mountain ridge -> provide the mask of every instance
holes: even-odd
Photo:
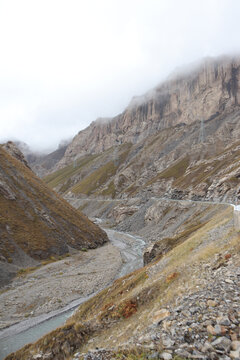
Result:
[[[63,157],[51,171],[51,175],[45,178],[47,183],[61,193],[81,197],[90,195],[96,197],[126,197],[149,193],[155,196],[161,196],[165,195],[171,198],[206,199],[223,201],[227,199],[232,202],[236,200],[238,196],[239,175],[238,156],[240,128],[239,123],[240,111],[239,104],[239,80],[240,58],[225,57],[217,59],[208,59],[196,70],[176,76],[156,88],[154,97],[151,93],[145,102],[129,106],[123,113],[107,122],[94,122],[88,127],[77,134],[67,148]],[[105,174],[94,188],[90,186],[91,178],[97,178],[101,172]],[[121,157],[123,147],[128,145],[129,149],[124,161]],[[192,172],[194,177],[187,176]]]

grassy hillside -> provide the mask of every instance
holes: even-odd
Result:
[[[1,275],[0,283],[8,280],[9,266],[12,265],[13,275],[17,270],[14,265],[23,267],[33,263],[32,259],[38,260],[48,258],[53,255],[61,255],[67,253],[69,250],[68,246],[78,249],[85,248],[94,248],[102,244],[107,241],[107,237],[104,231],[90,221],[81,213],[73,208],[64,200],[58,195],[47,187],[40,179],[35,176],[33,172],[22,163],[13,157],[0,146],[0,225],[1,237],[0,250],[2,274]]]
[[[61,193],[66,193],[70,191],[74,194],[94,195],[105,195],[113,197],[115,196],[115,188],[113,182],[114,177],[126,160],[131,148],[132,144],[123,144],[123,145],[111,148],[101,154],[89,154],[77,160],[72,164],[49,175],[43,178],[47,185]]]
[[[158,131],[135,145],[125,144],[112,148],[102,153],[83,157],[76,162],[48,176],[44,179],[48,185],[61,193],[67,194],[69,191],[78,196],[82,194],[86,196],[102,196],[111,198],[124,196],[131,197],[137,196],[147,192],[154,195],[177,198],[206,199],[214,199],[235,201],[240,183],[240,167],[239,162],[240,154],[238,138],[234,132],[229,133],[226,129],[235,124],[236,134],[238,130],[238,115],[230,114],[226,117],[219,116],[206,122],[205,127],[206,136],[203,143],[199,143],[199,125],[197,121],[189,125],[183,124]]]

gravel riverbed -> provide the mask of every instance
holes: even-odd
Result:
[[[79,252],[62,260],[51,263],[41,267],[33,272],[16,278],[10,285],[8,290],[0,294],[0,328],[3,329],[21,321],[60,309],[78,298],[85,297],[94,292],[96,292],[103,288],[113,281],[122,265],[122,260],[120,251],[113,244],[109,243],[103,247],[85,252]]]
[[[85,252],[78,252],[73,255],[62,260],[45,265],[31,273],[15,279],[7,291],[0,294],[0,330],[0,359],[2,359],[11,352],[15,351],[27,343],[36,341],[40,337],[50,331],[64,323],[66,319],[70,316],[74,308],[112,283],[115,279],[128,273],[142,266],[143,262],[142,258],[142,254],[145,243],[141,238],[113,230],[105,229],[111,242],[103,246],[103,247]]]

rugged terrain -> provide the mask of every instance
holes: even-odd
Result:
[[[104,290],[81,306],[64,326],[48,334],[33,345],[28,345],[13,355],[9,355],[7,359],[109,359],[238,359],[240,350],[239,343],[240,318],[239,295],[239,270],[240,260],[239,235],[235,230],[233,224],[233,207],[225,205],[220,206],[209,205],[202,210],[198,220],[202,221],[200,225],[182,237],[181,242],[178,237],[171,237],[171,245],[166,252],[161,254],[146,266],[114,282],[112,286]],[[185,221],[186,230],[189,224]]]
[[[32,152],[31,151],[27,152],[25,156],[32,170],[40,177],[44,176],[45,175],[61,160],[65,153],[67,146],[68,145],[62,145],[64,146],[59,146],[58,149],[50,153],[46,154],[40,154]]]
[[[61,141],[57,149],[51,153],[47,152],[42,153],[42,152],[33,151],[27,144],[21,141],[14,141],[14,143],[17,147],[23,154],[26,160],[33,171],[40,177],[44,176],[45,175],[61,160],[65,153],[67,146],[68,145],[70,141]]]
[[[101,218],[105,225],[141,236],[148,243],[143,256],[145,266],[117,280],[110,286],[80,306],[66,324],[13,354],[8,356],[7,360],[44,359],[79,359],[83,360],[132,359],[152,359],[179,360],[192,359],[227,360],[240,358],[240,314],[239,295],[240,261],[240,234],[234,225],[233,206],[229,203],[235,203],[239,198],[240,158],[239,58],[208,59],[186,72],[175,74],[146,95],[134,99],[123,113],[111,119],[99,119],[78,134],[68,146],[64,155],[44,181],[74,206],[93,218]]]
[[[140,142],[160,130],[173,128],[178,125],[190,125],[202,119],[206,121],[217,117],[221,114],[237,110],[239,102],[239,86],[238,88],[240,58],[223,57],[218,59],[206,59],[201,63],[194,66],[190,67],[188,71],[183,71],[173,75],[154,89],[150,91],[145,95],[133,98],[130,104],[123,113],[111,119],[99,119],[92,123],[89,127],[78,133],[68,147],[64,156],[57,167],[62,167],[80,156],[90,153],[100,153],[118,144],[127,143],[135,144]]]
[[[79,133],[68,146],[63,157],[52,171],[58,167],[58,170],[47,176],[44,181],[60,193],[68,196],[72,194],[77,197],[130,198],[148,193],[152,196],[164,196],[181,199],[202,199],[235,201],[238,196],[240,171],[239,162],[240,150],[239,135],[240,131],[239,84],[239,58],[209,59],[187,73],[177,74],[144,96],[133,100],[129,106],[123,113],[108,121],[98,120]]]
[[[52,256],[57,257],[67,255],[71,248],[80,250],[84,248],[94,248],[105,243],[108,239],[106,233],[93,223],[85,216],[73,208],[64,200],[51,190],[38,178],[34,174],[26,165],[26,161],[20,151],[15,147],[13,143],[9,143],[0,147],[0,230],[1,234],[0,255],[0,285],[6,284],[20,271],[24,268],[37,266],[41,266],[41,260],[48,259]]]
[[[146,247],[150,248],[155,244],[153,251],[156,251],[156,247],[158,243],[162,243],[162,248],[167,252],[176,241],[183,241],[192,233],[201,227],[208,220],[216,214],[220,208],[228,208],[227,204],[219,204],[204,202],[184,200],[175,200],[159,198],[147,198],[135,197],[137,198],[109,200],[89,199],[72,199],[68,198],[68,201],[75,207],[83,210],[88,216],[92,216],[96,218],[101,218],[104,224],[119,231],[135,234],[143,238],[146,242]],[[146,254],[143,258],[147,258]]]

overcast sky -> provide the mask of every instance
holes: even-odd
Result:
[[[54,149],[61,139],[69,138],[85,127],[98,117],[111,117],[123,111],[134,95],[140,95],[155,86],[179,66],[195,61],[204,57],[239,52],[240,48],[240,0],[234,0],[11,0],[0,0],[0,142],[15,138],[25,142],[35,149]]]

